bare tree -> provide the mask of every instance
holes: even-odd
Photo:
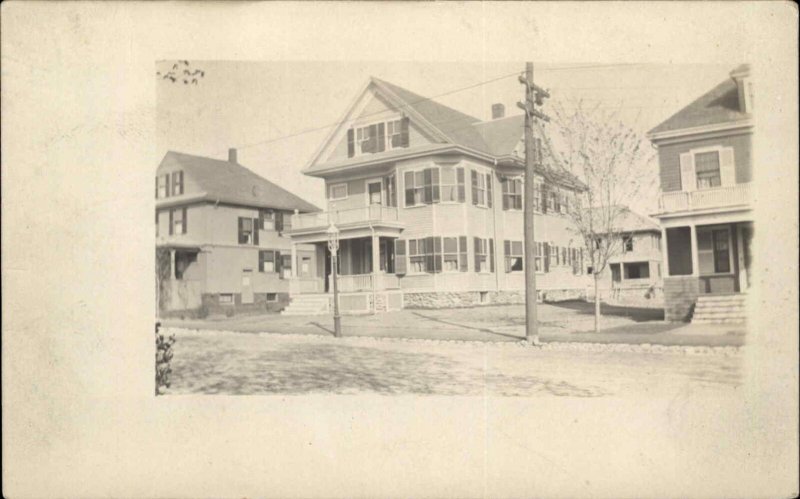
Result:
[[[655,178],[649,167],[655,154],[643,135],[620,119],[619,109],[611,110],[598,106],[586,106],[582,101],[570,109],[557,105],[553,108],[555,135],[548,138],[550,152],[559,159],[556,166],[581,180],[587,188],[575,203],[569,206],[568,213],[573,223],[573,229],[582,242],[592,274],[594,289],[594,331],[599,330],[601,295],[599,288],[600,275],[605,271],[611,258],[621,253],[623,249],[623,228],[621,224],[627,210],[627,205],[643,191],[654,184]]]

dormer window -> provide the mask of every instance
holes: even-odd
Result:
[[[385,151],[399,148],[408,147],[409,143],[408,126],[408,118],[402,118],[388,121],[369,124],[352,128],[348,130],[348,157],[359,155],[379,153]]]

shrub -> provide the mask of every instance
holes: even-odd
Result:
[[[233,317],[235,314],[235,310],[232,308],[227,308],[225,312],[226,317]]]
[[[174,335],[166,337],[159,332],[161,325],[160,321],[155,323],[156,347],[155,394],[159,395],[164,393],[165,389],[170,387],[170,379],[171,369],[170,365],[173,355],[172,347],[176,341]]]

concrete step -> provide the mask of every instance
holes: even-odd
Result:
[[[723,319],[727,319],[746,320],[746,314],[701,314],[699,315],[694,315],[692,320],[699,320],[706,319],[710,320]]]
[[[746,323],[746,320],[742,319],[692,319],[691,323],[694,324],[742,324]]]
[[[746,295],[702,295],[697,298],[697,303],[718,303],[722,302],[729,303],[744,303],[747,299]]]
[[[706,306],[695,306],[695,313],[706,312],[733,312],[737,313],[740,312],[744,313],[747,310],[743,307],[738,307]]]

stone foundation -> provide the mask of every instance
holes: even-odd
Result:
[[[417,309],[458,308],[492,305],[524,304],[526,292],[522,290],[506,290],[504,291],[479,291],[457,292],[405,292],[403,296],[404,302],[404,308]],[[580,299],[584,299],[584,291],[580,289],[556,289],[539,291],[539,301],[554,302]]]
[[[664,278],[663,288],[665,315],[665,320],[673,322],[685,321],[689,320],[699,293],[699,282],[698,278],[691,276],[674,276]]]
[[[220,303],[219,298],[219,294],[203,294],[202,299],[202,305],[198,313],[208,315],[232,315],[263,312],[279,312],[288,306],[290,299],[288,293],[277,293],[276,301],[267,301],[267,293],[254,293],[254,299],[253,303],[243,305],[240,293],[233,293],[233,303]]]

